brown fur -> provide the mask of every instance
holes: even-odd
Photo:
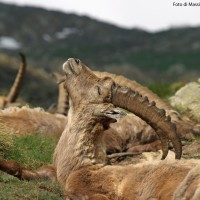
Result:
[[[111,125],[109,129],[105,131],[104,137],[104,141],[106,146],[106,151],[109,155],[110,154],[118,152],[130,151],[134,151],[134,146],[137,146],[137,152],[147,151],[151,151],[153,148],[155,152],[156,150],[160,149],[160,145],[156,146],[155,144],[160,144],[159,142],[155,143],[153,142],[158,139],[158,138],[154,130],[142,120],[133,114],[131,114],[121,119],[119,119],[117,123]],[[67,112],[65,112],[66,102],[68,103],[68,92],[64,89],[64,85],[62,82],[59,86],[59,95],[58,99],[57,112],[67,114]],[[58,82],[62,81],[63,77],[62,75],[58,73],[53,73],[56,78],[57,82]],[[100,73],[100,72],[96,74],[100,76],[110,75],[107,73]],[[118,77],[117,75],[113,75],[114,77]]]
[[[199,174],[198,170],[194,172],[196,178],[192,179],[192,190],[187,189],[188,187],[184,184],[191,169],[196,166],[198,169],[200,161],[162,161],[151,163],[145,163],[136,165],[120,166],[105,166],[105,153],[102,145],[101,136],[104,125],[108,120],[107,115],[101,117],[101,113],[113,113],[114,105],[104,102],[108,97],[110,85],[112,82],[108,79],[102,83],[99,96],[98,94],[98,87],[93,80],[92,73],[79,64],[79,61],[70,59],[64,66],[66,77],[66,86],[71,99],[71,104],[68,119],[68,123],[59,141],[54,154],[54,164],[56,170],[58,181],[65,186],[66,199],[96,199],[94,198],[114,200],[118,199],[131,200],[135,199],[139,200],[154,199],[168,200],[173,199],[173,196],[185,186],[190,200],[194,195],[194,191],[198,191],[197,182],[200,183]],[[75,86],[79,92],[73,93]],[[87,90],[83,89],[87,86]]]
[[[17,107],[11,107],[0,111],[0,129],[2,126],[5,130],[5,126],[11,132],[16,134],[17,135],[38,134],[50,136],[59,138],[67,122],[67,118],[65,116],[57,114],[51,114],[46,112],[40,108],[30,109],[32,108],[26,107],[19,108]]]
[[[155,101],[157,107],[166,110],[167,115],[171,115],[170,116],[172,120],[176,125],[177,127],[177,131],[180,136],[186,139],[194,139],[193,132],[194,134],[195,128],[195,123],[191,121],[188,119],[183,119],[180,114],[171,107],[168,102],[166,102],[159,97],[159,96],[154,93],[149,89],[146,87],[145,87],[133,80],[130,80],[122,76],[106,72],[99,72],[95,71],[94,74],[101,78],[107,77],[111,77],[114,81],[120,85],[130,88],[137,91],[142,95],[144,96],[148,96],[148,99],[151,101]],[[134,122],[134,117],[133,120]]]
[[[40,108],[36,108],[32,109],[28,107],[16,108],[18,107],[11,107],[4,110],[0,111],[0,129],[6,129],[7,131],[17,135],[38,134],[59,138],[64,129],[67,122],[67,117],[57,114],[51,114],[45,111]],[[160,143],[154,130],[147,125],[143,125],[144,123],[141,119],[132,124],[132,115],[128,115],[123,118],[119,119],[118,123],[111,124],[111,126],[108,130],[104,130],[103,139],[105,143],[106,149],[107,154],[110,154],[119,152],[123,152],[127,151],[132,152],[156,151],[161,148]],[[126,124],[126,126],[123,125]]]
[[[200,194],[196,194],[199,189],[200,178],[199,175],[200,166],[198,161],[158,161],[153,163],[146,162],[141,164],[124,166],[108,166],[102,167],[98,166],[84,167],[79,170],[72,172],[66,182],[65,189],[71,192],[67,193],[70,200],[74,196],[79,197],[76,199],[80,199],[83,197],[88,197],[90,200],[90,197],[97,193],[104,195],[110,200],[120,199],[129,200],[137,199],[138,200],[151,199],[168,200],[175,199],[177,200],[184,199],[185,196],[189,200],[193,198],[193,196],[197,195],[196,199],[200,198]],[[192,172],[192,179],[190,179],[191,175]],[[195,170],[192,170],[194,166]]]
[[[15,161],[9,160],[11,161],[0,161],[0,170],[8,174],[12,175],[21,180],[26,180],[43,179],[47,179],[56,180],[56,175],[55,168],[51,165],[47,165],[40,168],[35,171],[21,167],[21,165]]]
[[[54,164],[58,181],[64,186],[65,190],[66,199],[77,200],[102,199],[117,200],[115,199],[129,200],[138,199],[136,200],[157,199],[163,200],[178,199],[196,199],[200,198],[199,188],[200,178],[199,166],[200,162],[195,160],[181,161],[166,161],[148,162],[136,165],[118,166],[110,166],[106,165],[106,159],[105,148],[102,139],[103,130],[107,128],[109,123],[114,122],[113,118],[115,118],[119,112],[110,101],[113,82],[111,79],[97,79],[88,68],[80,64],[79,60],[70,59],[64,66],[66,77],[65,85],[70,95],[70,108],[68,118],[68,123],[64,131],[61,136],[54,153]],[[74,86],[78,92],[74,93]],[[162,125],[165,125],[166,121],[162,121]]]
[[[95,75],[96,75],[101,78],[110,77],[118,84],[132,89],[137,91],[141,94],[148,97],[150,101],[155,101],[158,108],[165,109],[168,115],[170,115],[172,119],[172,123],[173,122],[176,124],[178,133],[182,138],[192,140],[190,139],[194,139],[193,133],[198,133],[199,131],[199,126],[197,129],[197,126],[191,120],[187,119],[183,119],[178,112],[173,109],[167,102],[163,100],[149,89],[145,87],[133,80],[130,80],[122,76],[106,72],[100,72],[94,71]],[[65,91],[63,87],[59,87],[59,89],[60,93],[64,95],[65,94],[66,98],[68,95],[66,91]],[[57,104],[60,107],[64,107],[63,104],[64,101],[60,101],[62,102]],[[135,120],[138,121],[137,117],[133,115],[132,119],[134,123]],[[59,80],[63,79],[61,77],[63,76],[59,75]],[[126,126],[126,124],[123,125]]]
[[[54,164],[57,169],[57,177],[60,182],[65,185],[67,199],[91,199],[95,196],[102,195],[109,200],[116,199],[147,199],[151,197],[168,200],[172,199],[173,193],[176,188],[184,179],[184,178],[192,167],[200,163],[196,161],[181,161],[148,163],[134,166],[135,165],[125,166],[103,166],[104,161],[96,158],[94,150],[95,146],[93,146],[93,134],[98,135],[99,133],[94,133],[101,128],[100,124],[95,125],[94,130],[92,122],[94,119],[88,120],[88,124],[83,124],[80,119],[84,119],[82,115],[73,114],[70,123],[71,127],[67,126],[57,146],[54,157]],[[90,138],[89,142],[84,136],[87,133],[86,127],[92,130]],[[83,110],[84,116],[88,115],[87,110]],[[79,126],[77,127],[77,121],[79,122]],[[158,184],[163,182],[166,184]]]
[[[122,119],[119,119],[117,123],[111,125],[111,128],[106,131],[104,138],[107,148],[108,154],[118,152],[135,150],[134,146],[136,146],[139,151],[145,150],[150,152],[154,148],[156,150],[160,148],[160,142],[154,143],[155,140],[159,140],[154,130],[142,120],[133,114],[127,116]],[[194,139],[193,132],[198,132],[199,130],[195,131],[195,125],[191,120],[182,119],[178,113],[172,109],[170,105],[155,94],[152,91],[136,82],[128,79],[122,76],[117,75],[106,72],[96,72],[95,70],[94,74],[101,78],[110,77],[117,83],[123,86],[125,86],[138,91],[144,95],[148,95],[149,100],[155,101],[157,106],[160,108],[164,108],[169,115],[171,116],[172,120],[176,125],[178,134],[184,139],[190,140]],[[66,96],[68,95],[64,87],[59,87],[60,93]],[[60,102],[60,107],[64,107],[63,104],[64,101],[62,101],[62,105]],[[63,78],[60,74],[59,78],[60,80]],[[154,145],[158,143],[158,146]]]

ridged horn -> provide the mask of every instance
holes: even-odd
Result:
[[[21,64],[16,77],[13,85],[10,90],[9,95],[8,93],[6,100],[7,98],[7,103],[10,103],[15,102],[20,92],[23,82],[24,76],[25,76],[26,68],[26,59],[24,54],[23,53],[19,53],[19,54],[21,58]]]
[[[113,85],[112,90],[112,102],[114,105],[127,110],[133,113],[139,117],[151,126],[156,132],[160,139],[162,144],[162,148],[163,152],[162,159],[165,159],[168,153],[168,141],[169,139],[172,143],[174,147],[175,151],[175,157],[176,159],[180,159],[182,154],[182,148],[181,141],[177,134],[176,130],[176,126],[171,122],[170,118],[166,116],[165,111],[165,110],[157,108],[154,102],[149,102],[148,98],[141,95],[137,92],[126,87],[124,87],[117,85]]]
[[[66,78],[67,77],[63,76],[60,74],[56,72],[53,72],[52,74],[55,78],[58,85],[59,83],[58,96],[57,109],[57,113],[64,114],[62,115],[67,115],[69,108],[69,99],[68,94],[64,87],[64,83],[63,83]]]
[[[168,110],[172,109],[170,105],[161,99],[158,95],[153,92],[148,88],[142,85],[134,80],[131,80],[123,76],[114,74],[107,72],[102,72],[94,71],[95,75],[99,77],[100,78],[108,77],[112,78],[112,79],[115,83],[120,85],[123,86],[127,87],[139,92],[140,94],[144,96],[148,95],[148,99],[151,101],[155,101],[158,108],[162,108],[163,109]]]

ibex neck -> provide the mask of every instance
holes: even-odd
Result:
[[[73,114],[70,110],[69,115],[68,123],[57,145],[54,156],[54,164],[57,170],[57,177],[59,181],[64,183],[67,179],[71,171],[79,169],[80,167],[93,165],[94,164],[104,164],[106,159],[105,149],[103,145],[102,140],[103,126],[94,119],[91,115],[87,115],[86,111],[75,114]]]

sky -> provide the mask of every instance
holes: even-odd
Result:
[[[63,12],[72,12],[81,15],[87,15],[91,17],[102,21],[107,22],[126,28],[139,28],[144,29],[148,31],[153,32],[174,27],[191,26],[196,26],[200,25],[200,6],[188,6],[189,2],[195,3],[199,3],[199,0],[178,0],[180,1],[172,0],[55,0],[57,1],[51,0],[0,0],[0,2],[13,3],[19,5],[30,5],[38,7],[42,7],[51,10],[59,10]],[[187,5],[178,6],[178,3],[183,5],[186,1]]]

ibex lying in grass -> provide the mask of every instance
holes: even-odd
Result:
[[[119,119],[117,123],[112,124],[110,129],[105,132],[108,133],[104,136],[107,148],[107,152],[109,153],[125,151],[138,152],[156,150],[160,149],[160,143],[154,130],[150,127],[143,121],[135,115],[127,115],[125,118]],[[139,91],[143,96],[148,96],[151,101],[155,101],[158,108],[165,109],[167,114],[171,117],[172,122],[176,124],[178,134],[185,139],[194,139],[193,132],[194,132],[195,124],[191,121],[182,119],[178,113],[172,109],[172,107],[168,104],[147,88],[134,81],[132,81],[124,77],[109,73],[105,72],[98,72],[94,71],[94,74],[100,78],[111,77],[117,84]],[[60,84],[59,89],[59,94],[58,103],[59,113],[63,113],[67,114],[66,110],[68,110],[68,97],[67,91],[64,90],[63,84]],[[59,73],[56,78],[62,80],[63,78]]]
[[[64,116],[59,114],[51,114],[47,112],[46,112],[40,108],[35,108],[33,109],[25,106],[21,108],[15,107],[10,107],[3,110],[0,110],[0,130],[3,129],[7,132],[15,133],[15,135],[39,134],[50,136],[54,137],[59,138],[64,129],[65,126],[67,122],[67,117]]]
[[[180,160],[182,149],[180,140],[176,132],[175,126],[165,114],[164,110],[159,109],[145,97],[134,91],[116,84],[111,78],[99,78],[88,68],[77,59],[68,59],[63,67],[66,77],[65,86],[70,98],[70,107],[68,117],[68,123],[58,142],[54,155],[53,164],[56,170],[57,179],[65,188],[66,199],[71,200],[112,200],[121,199],[132,200],[155,199],[170,200],[191,199],[196,200],[200,198],[199,183],[200,185],[200,172],[199,161],[190,160],[186,161],[166,161],[148,162],[136,165],[118,166],[110,166],[106,165],[106,158],[105,149],[102,140],[103,131],[108,128],[109,124],[116,121],[116,118],[124,116],[125,113],[114,107],[117,106],[126,109],[134,113],[149,124],[157,133],[162,143],[162,148],[163,152],[162,159],[166,158],[168,151],[168,140],[170,139],[173,144],[175,151],[175,157]]]
[[[102,130],[106,129],[109,123],[113,122],[118,117],[124,114],[113,106],[117,106],[133,112],[144,120],[154,128],[162,141],[163,159],[166,157],[168,150],[168,137],[172,142],[175,149],[176,158],[180,160],[181,154],[181,144],[176,132],[175,126],[171,123],[170,119],[165,116],[165,111],[157,108],[155,105],[149,102],[147,97],[143,97],[134,91],[116,84],[111,78],[99,78],[83,64],[78,59],[69,59],[63,66],[66,76],[65,85],[70,97],[70,108],[68,118],[68,123],[59,141],[54,154],[54,165],[56,169],[57,179],[65,186],[66,199],[99,199],[104,200],[127,199],[161,199],[165,200],[174,199],[196,199],[200,198],[200,192],[198,189],[200,182],[200,169],[198,161],[177,161],[169,162],[161,161],[153,163],[147,163],[135,165],[121,166],[105,166],[105,151],[102,145]]]
[[[159,147],[161,146],[156,134],[153,129],[146,124],[146,123],[136,116],[134,115],[128,115],[123,118],[118,120],[118,122],[111,125],[108,130],[106,130],[104,135],[104,139],[106,146],[106,152],[109,154],[126,151],[128,150],[134,152],[152,151],[156,151],[161,148]],[[69,97],[67,92],[64,88],[64,83],[60,83],[59,86],[59,92],[57,108],[57,113],[60,113],[66,115],[68,114],[69,106]],[[54,73],[54,77],[55,75],[57,82],[61,81],[63,77],[62,75],[58,73]],[[138,147],[133,147],[136,146]]]
[[[20,53],[19,54],[21,58],[21,65],[18,71],[18,73],[16,77],[13,85],[10,90],[9,94],[6,96],[0,96],[0,109],[2,109],[9,106],[11,104],[16,101],[17,98],[21,89],[24,77],[26,70],[26,60],[24,54]]]
[[[148,96],[149,100],[156,103],[156,105],[158,108],[166,110],[166,114],[171,117],[171,121],[176,124],[178,134],[182,137],[188,139],[192,139],[193,137],[193,132],[197,132],[200,131],[199,129],[195,131],[196,127],[193,121],[182,119],[182,118],[179,113],[172,108],[167,102],[163,100],[149,89],[145,87],[133,80],[130,80],[120,75],[116,75],[111,73],[94,71],[94,73],[97,77],[101,78],[108,77],[112,78],[115,82],[116,83],[122,86],[130,88],[130,89],[138,91],[141,95],[146,96]],[[65,95],[61,95],[63,99],[67,97],[69,97],[68,96],[67,92],[62,88],[64,87],[60,87],[60,93],[64,94]],[[60,108],[65,106],[61,105],[65,102],[69,103],[66,99],[65,101],[60,101]],[[60,75],[59,79],[62,80],[62,78]],[[134,121],[134,116],[133,119]]]
[[[176,132],[175,126],[171,123],[170,119],[165,116],[165,112],[149,102],[147,98],[130,89],[115,84],[113,80],[109,78],[100,79],[91,71],[77,59],[69,59],[63,66],[66,76],[65,85],[70,97],[70,107],[68,119],[68,123],[57,145],[54,156],[54,164],[56,168],[57,180],[65,186],[66,199],[99,199],[104,200],[127,199],[145,199],[161,199],[165,200],[174,199],[200,199],[200,193],[199,187],[200,181],[200,172],[199,161],[162,161],[151,163],[145,163],[136,165],[120,166],[105,166],[105,153],[101,143],[101,134],[103,129],[107,128],[108,123],[112,122],[118,117],[124,114],[113,106],[121,107],[135,113],[153,127],[161,139],[163,147],[163,159],[167,154],[167,149],[168,137],[174,145],[177,160],[181,157],[181,144]]]

